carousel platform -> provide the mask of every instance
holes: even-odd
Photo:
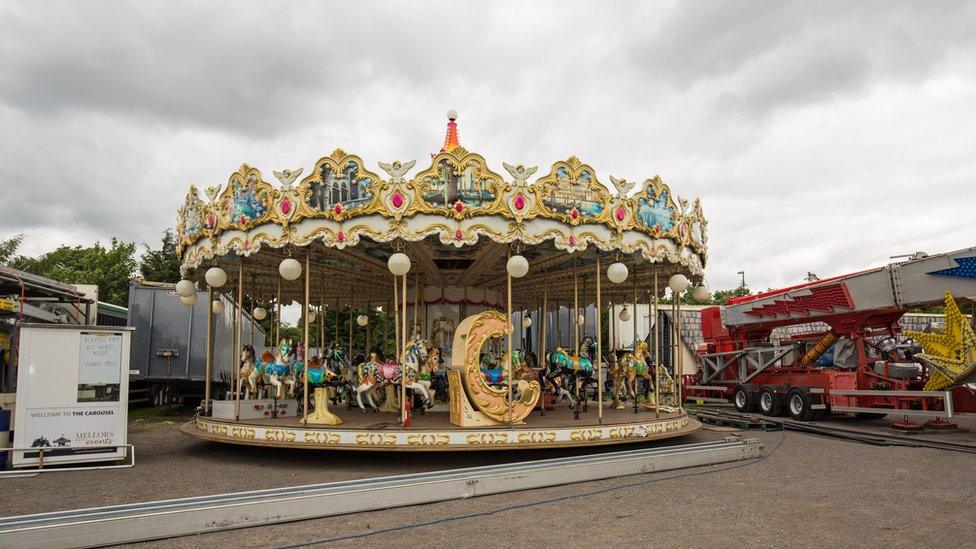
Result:
[[[669,413],[661,412],[605,409],[601,424],[594,405],[578,419],[574,419],[572,410],[564,407],[527,417],[524,424],[489,428],[468,428],[451,425],[448,412],[431,412],[414,416],[410,427],[403,429],[398,425],[396,413],[342,411],[343,424],[336,426],[303,425],[297,417],[248,419],[237,421],[198,416],[180,428],[188,436],[215,442],[255,446],[333,450],[374,451],[467,451],[535,449],[600,446],[643,442],[683,436],[699,430],[702,426],[684,411]]]

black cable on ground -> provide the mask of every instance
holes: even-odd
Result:
[[[414,529],[421,527],[482,517],[486,517],[511,511],[577,499],[616,491],[628,488],[647,485],[663,481],[719,473],[755,465],[774,455],[785,440],[785,429],[781,434],[780,439],[770,452],[757,458],[745,461],[719,469],[711,470],[697,470],[665,477],[661,477],[569,495],[499,508],[470,514],[449,516],[431,520],[375,530],[288,545],[278,546],[278,549],[290,549],[365,538],[377,535]]]

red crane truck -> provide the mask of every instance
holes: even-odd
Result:
[[[911,308],[951,301],[948,295],[971,301],[976,299],[976,247],[938,255],[915,254],[911,259],[864,271],[730,300],[725,306],[702,309],[701,322],[704,343],[698,350],[699,372],[685,379],[685,397],[689,400],[731,401],[739,412],[758,411],[768,416],[788,415],[797,420],[810,420],[829,413],[852,413],[860,417],[882,417],[893,412],[907,417],[902,426],[911,427],[910,416],[927,417],[937,424],[960,412],[976,412],[976,366],[971,345],[962,357],[963,367],[938,379],[933,391],[933,363],[909,334],[903,333],[898,320]],[[785,335],[777,328],[810,324],[810,331]],[[972,335],[971,326],[946,326],[946,330],[967,330]],[[968,323],[958,312],[946,319]]]

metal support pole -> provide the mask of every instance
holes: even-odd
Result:
[[[634,270],[633,287],[632,323],[633,334],[632,351],[636,353],[636,345],[638,340],[637,331],[637,320],[638,316],[637,307],[638,285],[637,265],[635,260]]]
[[[249,345],[253,348],[254,346],[255,320],[253,316],[254,302],[254,296],[256,284],[256,275],[252,274],[251,281],[251,303],[252,307],[250,313],[250,330]]]
[[[580,350],[579,346],[580,342],[580,326],[578,322],[579,310],[579,291],[578,280],[577,263],[574,259],[573,270],[573,290],[574,294],[573,299],[573,313],[571,321],[573,327],[574,339],[574,345],[575,353],[578,357]]]
[[[598,416],[599,422],[602,423],[603,413],[603,383],[602,354],[602,320],[601,279],[601,272],[600,259],[598,255],[596,262],[596,297],[595,301],[596,317],[597,363],[597,378]]]
[[[353,329],[354,317],[353,319],[354,311],[352,306],[350,302],[349,311],[349,316],[348,320],[349,324],[348,331],[348,353],[347,357],[350,362],[352,358],[353,346]]]
[[[406,378],[405,349],[408,337],[406,308],[407,304],[407,275],[405,273],[402,278],[402,306],[401,310],[402,320],[402,346],[398,349],[399,363],[401,366],[401,405],[403,416],[403,427],[407,428],[408,412],[406,397]]]
[[[546,270],[544,277],[543,299],[542,306],[542,311],[540,315],[540,320],[541,324],[540,329],[540,343],[538,352],[540,365],[544,365],[548,346],[547,337],[548,315],[548,270]]]
[[[503,365],[506,369],[507,373],[508,409],[508,423],[511,427],[513,414],[513,379],[514,373],[511,361],[512,335],[512,276],[508,273],[506,268],[507,297],[506,306],[506,343],[502,354]],[[510,249],[508,253],[508,259],[512,258]]]
[[[654,313],[654,341],[654,361],[655,403],[655,411],[656,417],[659,417],[660,394],[659,389],[660,388],[658,370],[660,361],[659,344],[660,325],[659,324],[659,292],[658,269],[655,265],[654,276],[654,303],[653,307]]]
[[[680,332],[681,322],[680,293],[672,300],[675,301],[675,348],[677,357],[675,383],[675,393],[677,400],[677,406],[679,410],[683,409],[682,387],[683,367],[683,350],[681,344],[681,330]]]
[[[280,343],[281,310],[281,299],[282,279],[279,275],[278,279],[276,299],[275,328],[275,353]]]
[[[212,311],[213,291],[212,287],[208,285],[207,316],[207,331],[206,344],[205,367],[205,404],[204,408],[205,414],[209,416],[211,412],[211,386],[212,370],[213,348],[213,315]]]
[[[304,294],[303,313],[303,345],[305,351],[303,377],[303,411],[304,415],[302,419],[303,424],[307,426],[307,420],[309,413],[308,377],[309,357],[310,353],[309,338],[310,290],[311,269],[310,268],[310,251],[306,251],[305,264]]]
[[[233,375],[235,396],[235,421],[239,421],[240,413],[240,389],[241,373],[240,356],[243,338],[243,272],[243,258],[241,258],[239,263],[238,282],[238,292],[235,319],[235,343],[232,352],[234,363]]]

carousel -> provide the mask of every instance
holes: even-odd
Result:
[[[675,306],[658,302],[671,294],[708,298],[703,281],[707,236],[700,202],[681,199],[657,176],[638,184],[610,176],[611,188],[601,183],[592,167],[572,156],[537,174],[538,167],[503,162],[504,174],[492,170],[483,157],[460,146],[455,111],[449,111],[445,143],[426,168],[415,171],[416,161],[378,162],[376,173],[359,157],[337,149],[310,167],[272,171],[277,184],[269,183],[258,169],[243,164],[223,186],[206,187],[203,200],[192,185],[179,212],[177,233],[183,279],[175,287],[181,301],[192,307],[199,287],[205,287],[214,313],[234,315],[235,338],[220,354],[232,358],[218,365],[213,341],[208,341],[205,398],[197,415],[181,428],[186,435],[223,443],[332,450],[441,451],[570,447],[631,443],[686,435],[701,427],[683,410],[680,383],[681,353],[673,353],[679,324],[615,347],[608,333],[610,304],[649,303],[655,311]],[[265,342],[242,330],[244,315],[270,326]],[[297,328],[282,325],[282,306],[301,307]],[[222,294],[237,306],[224,313]],[[632,317],[625,307],[617,314],[623,322]]]

